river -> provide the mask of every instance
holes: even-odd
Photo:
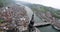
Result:
[[[60,32],[60,31],[58,31],[55,29],[50,25],[49,26],[37,27],[41,32]],[[31,19],[31,14],[33,14],[33,12],[30,8],[26,7],[28,14],[28,15]],[[38,16],[37,18],[36,14],[34,14],[34,19],[36,23],[38,22],[42,22],[42,21]]]
[[[55,30],[57,29],[52,28],[51,24],[50,26],[40,27],[37,28],[42,32],[60,32],[60,31]]]

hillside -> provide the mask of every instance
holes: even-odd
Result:
[[[33,4],[25,2],[19,1],[21,2],[16,2],[26,6],[30,7],[33,11],[41,13],[40,12],[46,13],[48,11],[53,14],[52,15],[52,16],[58,18],[60,18],[60,10],[55,8],[45,6],[38,4]]]
[[[37,4],[32,4],[31,8],[32,10],[38,12],[36,13],[40,12],[39,13],[41,12],[46,13],[48,11],[51,13],[53,17],[60,18],[60,10],[59,9],[55,9],[55,8],[45,6]]]

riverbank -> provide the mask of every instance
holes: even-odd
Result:
[[[37,27],[41,32],[60,32],[60,31],[56,30],[56,29],[54,29],[51,25],[42,25],[42,26],[39,26],[37,25],[38,27]],[[37,21],[34,22],[39,23],[40,22],[40,23],[45,21],[42,21],[42,19],[41,18],[39,18],[39,16],[34,17],[36,18]],[[38,13],[37,14],[35,13],[36,15],[38,15]],[[36,17],[37,17],[37,18]],[[41,20],[41,21],[40,21]],[[39,24],[40,25],[40,24]]]

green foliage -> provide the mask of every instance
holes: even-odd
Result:
[[[6,6],[7,5],[13,2],[11,1],[13,0],[0,0],[0,7]]]
[[[53,11],[52,14],[54,17],[59,18],[60,18],[60,11]]]
[[[0,19],[0,23],[1,23],[5,21]]]
[[[32,4],[31,10],[32,8],[33,11],[44,12],[44,14],[47,10],[48,12],[48,8],[44,6],[36,4]]]
[[[60,18],[60,10],[58,9],[53,8],[44,6],[43,5],[35,4],[30,5],[33,7],[29,7],[34,11],[36,11],[40,13],[41,12],[46,13],[47,11],[51,12],[53,17]]]

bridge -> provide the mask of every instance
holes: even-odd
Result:
[[[37,27],[39,26],[51,24],[50,22],[43,22],[41,23],[40,21],[39,23],[35,23],[34,26]]]

